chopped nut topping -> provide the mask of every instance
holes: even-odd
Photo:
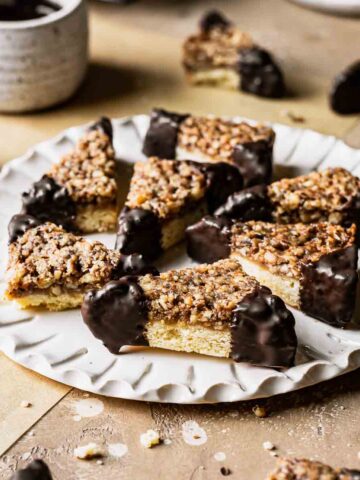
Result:
[[[196,117],[190,116],[180,125],[178,137],[178,145],[190,152],[198,151],[210,157],[210,160],[232,162],[232,156],[235,146],[250,142],[255,142],[261,140],[267,141],[270,148],[274,142],[275,134],[271,128],[261,125],[253,126],[247,123],[230,121],[214,117]]]
[[[134,174],[131,181],[130,188],[126,203],[129,208],[140,208],[154,212],[159,218],[168,218],[178,213],[189,204],[199,201],[204,197],[206,190],[206,176],[193,164],[185,161],[167,160],[161,160],[155,157],[151,157],[147,162],[139,162],[135,164]]]
[[[251,277],[247,277],[236,260],[225,259],[210,265],[201,265],[197,267],[170,271],[157,276],[147,275],[141,278],[140,284],[149,300],[149,314],[150,320],[169,322],[182,322],[194,324],[199,323],[213,328],[222,329],[226,323],[231,321],[232,312],[238,303],[248,294],[258,287],[257,281]]]
[[[65,187],[74,201],[80,203],[116,203],[117,187],[115,177],[115,162],[114,153],[109,136],[98,130],[92,130],[85,135],[78,143],[72,152],[64,156],[58,164],[55,164],[49,174],[58,184]]]
[[[35,289],[44,289],[61,287],[71,289],[101,286],[109,280],[120,259],[120,253],[106,248],[101,242],[90,243],[83,238],[67,232],[62,228],[50,223],[47,223],[38,227],[29,230],[9,247],[9,262],[8,271],[10,278],[7,293],[11,294],[31,291]]]
[[[292,223],[301,222],[306,223],[322,221],[328,221],[331,223],[342,223],[347,217],[348,212],[354,207],[356,201],[360,202],[360,179],[354,176],[346,170],[341,168],[330,168],[320,172],[313,172],[307,175],[301,176],[291,179],[283,179],[277,182],[272,183],[268,188],[268,193],[271,201],[274,206],[274,219],[280,223]]]
[[[239,49],[252,47],[254,45],[250,35],[241,31],[233,26],[226,28],[214,28],[207,32],[202,31],[195,35],[188,37],[183,46],[183,62],[185,67],[190,70],[217,68],[235,68],[238,62],[238,53]]]
[[[282,225],[255,221],[241,224],[235,224],[232,228],[232,256],[239,255],[265,265],[271,272],[296,278],[300,278],[302,265],[317,261],[324,255],[354,244],[356,227],[354,225],[347,229],[340,226],[327,223],[311,224],[302,224]]]
[[[319,462],[307,460],[308,459],[298,459],[282,458],[278,460],[276,471],[269,475],[268,480],[350,480],[355,478],[354,474],[359,474],[359,472],[352,471],[345,469],[337,469],[335,470],[330,467]]]

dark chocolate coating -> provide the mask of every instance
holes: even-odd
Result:
[[[43,223],[49,221],[61,226],[68,230],[75,230],[74,221],[76,214],[76,206],[74,202],[71,198],[65,187],[58,185],[51,177],[44,175],[41,180],[35,182],[30,190],[22,194],[23,207],[21,213],[33,216]]]
[[[104,344],[112,353],[117,354],[122,346],[136,345],[149,345],[144,335],[144,331],[147,320],[147,305],[145,296],[135,276],[134,277],[128,276],[116,281],[109,282],[101,289],[96,291],[92,291],[86,294],[81,310],[83,319],[95,337],[103,341]]]
[[[27,230],[38,226],[42,224],[42,222],[33,217],[29,215],[21,214],[17,214],[12,217],[8,225],[9,241],[10,244],[14,242],[19,238],[23,236]]]
[[[49,0],[10,0],[10,2],[1,2],[0,7],[0,21],[22,21],[45,17],[45,16],[60,10],[61,6],[56,2]]]
[[[209,213],[211,213],[225,202],[230,195],[242,189],[243,187],[243,178],[238,168],[237,168],[230,164],[222,162],[216,163],[205,163],[186,161],[189,163],[193,163],[207,178],[207,184],[206,199]]]
[[[118,230],[115,248],[125,255],[129,255],[135,253],[141,254],[147,261],[156,258],[162,253],[161,240],[161,225],[156,215],[151,211],[138,208],[133,210],[125,206],[119,216],[118,225]]]
[[[343,114],[354,114],[360,112],[360,60],[351,65],[337,76],[334,80],[330,93],[330,106],[336,113]]]
[[[36,460],[31,463],[24,469],[19,470],[12,475],[9,480],[52,480],[52,476],[48,467],[42,460]]]
[[[264,140],[258,140],[260,141],[246,143],[235,146],[232,157],[244,178],[244,187],[249,187],[254,185],[270,183],[272,175],[272,157],[273,145]]]
[[[360,480],[360,472],[359,470],[343,468],[339,472],[339,480],[348,480],[349,478],[353,480]]]
[[[130,255],[122,255],[119,263],[117,267],[114,271],[112,277],[113,281],[124,276],[143,275],[150,273],[154,275],[159,275],[158,269],[147,262],[143,255],[139,254],[132,254]]]
[[[238,69],[240,76],[240,89],[246,92],[254,94],[259,96],[271,98],[279,98],[285,96],[285,85],[283,75],[280,69],[273,59],[269,52],[258,47],[250,47],[252,48],[240,49],[239,52]]]
[[[174,159],[176,154],[177,137],[180,124],[190,115],[186,114],[179,114],[167,111],[163,109],[153,109],[151,114],[150,125],[144,140],[143,148],[143,152],[147,157],[156,156],[163,159]]]
[[[293,316],[280,298],[272,294],[268,288],[261,286],[256,290],[248,295],[234,308],[231,328],[232,340],[232,346],[231,357],[237,362],[247,362],[260,366],[280,368],[288,368],[294,365],[297,343],[297,339],[295,331],[295,321]]]
[[[351,321],[355,306],[356,294],[356,289],[358,277],[357,272],[357,265],[358,251],[355,245],[323,256],[320,261],[302,266],[302,277],[300,297],[300,307],[303,312],[324,322],[336,327],[343,327]]]
[[[232,222],[226,218],[207,216],[195,224],[187,228],[186,233],[186,244],[189,257],[200,263],[211,263],[229,257],[230,253],[231,228]]]
[[[225,203],[217,209],[215,210],[214,215],[241,221],[259,220],[260,221],[272,221],[272,211],[273,209],[267,193],[267,187],[262,185],[251,187],[230,195]]]
[[[108,117],[103,116],[89,128],[91,129],[89,130],[99,130],[101,131],[108,136],[111,142],[113,141],[113,129],[111,121]]]
[[[201,31],[205,33],[209,33],[212,29],[217,28],[225,29],[229,27],[231,23],[222,13],[216,10],[210,10],[204,14],[200,21],[200,27]]]

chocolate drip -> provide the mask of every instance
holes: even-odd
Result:
[[[200,28],[202,32],[206,34],[210,32],[213,28],[225,29],[225,30],[231,26],[231,22],[220,12],[216,10],[211,10],[206,12],[200,21]]]
[[[273,145],[267,141],[263,140],[261,140],[254,142],[250,142],[235,146],[232,157],[244,178],[244,187],[249,187],[254,185],[270,183],[272,175],[272,155]]]
[[[33,217],[29,215],[21,214],[17,214],[12,217],[10,221],[8,226],[9,240],[9,244],[13,243],[19,238],[23,236],[29,229],[39,226],[42,222]]]
[[[215,216],[220,216],[236,220],[243,221],[257,220],[268,221],[272,221],[272,206],[267,193],[267,187],[261,185],[248,188],[229,196],[226,202],[214,212]]]
[[[230,248],[231,232],[231,228],[232,222],[225,218],[207,216],[195,224],[187,228],[186,233],[186,238],[187,252],[190,257],[191,258],[201,263],[212,263],[218,260],[229,257],[231,252]]]
[[[330,92],[330,103],[331,107],[336,113],[343,114],[354,114],[360,112],[360,61],[357,61],[336,77]]]
[[[281,71],[273,59],[269,52],[258,47],[252,47],[239,50],[239,58],[238,69],[241,77],[240,84],[240,89],[242,90],[262,97],[277,98],[283,97],[285,93],[285,85],[283,75]]]
[[[186,114],[179,114],[160,109],[153,109],[150,121],[150,125],[145,138],[143,146],[143,152],[147,157],[156,156],[163,159],[174,159],[176,155],[176,148],[178,132],[180,124],[190,115]]]
[[[207,178],[207,184],[206,199],[209,213],[211,213],[217,208],[225,202],[230,195],[242,189],[243,187],[243,178],[239,170],[235,167],[227,163],[222,162],[218,163],[203,163],[187,161],[189,163],[193,163]]]
[[[302,268],[302,277],[300,297],[300,308],[307,314],[336,327],[344,327],[351,319],[355,308],[357,277],[357,263],[358,251],[355,245],[323,256],[318,262],[305,265]]]
[[[137,345],[149,345],[144,335],[145,326],[147,321],[147,308],[146,299],[142,289],[139,284],[136,277],[125,277],[119,280],[110,282],[100,290],[89,292],[85,297],[81,310],[83,319],[96,338],[102,340],[105,346],[114,354],[118,354],[122,346]]]
[[[31,463],[24,469],[19,470],[15,474],[11,476],[9,480],[52,480],[52,476],[48,467],[42,460],[36,460]]]
[[[50,0],[10,0],[0,5],[0,21],[21,21],[35,19],[44,17],[61,9],[60,5]]]
[[[125,255],[129,255],[133,253],[141,254],[147,261],[156,258],[162,253],[161,238],[161,226],[158,218],[153,212],[139,208],[135,209],[131,209],[124,207],[119,217],[118,226],[118,230],[115,248]]]
[[[139,254],[133,254],[129,255],[122,255],[116,269],[114,271],[112,276],[114,280],[118,279],[124,276],[135,275],[144,275],[149,273],[153,275],[158,275],[159,273],[157,269],[146,261],[143,255]]]
[[[76,215],[76,206],[74,202],[71,198],[65,187],[58,185],[51,177],[44,175],[40,181],[34,183],[30,191],[22,194],[23,207],[21,213],[33,216],[43,223],[48,221],[64,227],[67,230],[75,230],[74,220]]]
[[[101,131],[108,136],[111,142],[113,141],[113,129],[111,121],[108,117],[103,116],[96,122],[90,127],[90,130],[99,130]]]
[[[295,323],[294,317],[280,298],[272,294],[268,288],[262,286],[248,295],[234,308],[231,328],[232,338],[232,346],[231,357],[237,362],[248,362],[256,365],[279,368],[287,368],[293,366],[297,347],[297,339],[294,327]]]

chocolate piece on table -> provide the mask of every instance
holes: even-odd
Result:
[[[114,153],[112,145],[112,128],[110,119],[103,117],[100,121],[93,125],[77,144],[73,151],[63,157],[60,162],[53,165],[50,170],[40,181],[34,183],[31,189],[23,194],[23,207],[21,213],[33,216],[42,222],[48,221],[62,226],[68,230],[78,231],[86,233],[111,231],[115,230],[117,213],[117,196],[116,169]]]
[[[158,276],[149,275],[134,277],[125,277],[116,282],[111,282],[101,289],[87,294],[82,307],[83,319],[97,338],[101,339],[111,352],[118,353],[123,346],[136,345],[144,345],[178,351],[191,352],[234,359],[239,362],[248,362],[258,365],[285,368],[293,365],[297,344],[293,316],[280,299],[272,294],[268,288],[260,286],[255,279],[245,275],[238,262],[227,259],[213,264],[162,273]]]
[[[319,462],[305,459],[280,458],[277,462],[277,467],[267,478],[267,480],[360,480],[360,471],[346,468],[334,469],[329,466]]]
[[[232,193],[242,188],[242,177],[237,168],[225,163],[205,164],[189,161],[163,160],[153,157],[146,162],[140,162],[136,163],[125,206],[120,215],[116,246],[125,255],[136,253],[142,254],[147,259],[152,259],[157,257],[165,250],[176,244],[184,238],[186,227],[194,223],[208,213],[213,211]]]
[[[226,234],[219,234],[218,219],[202,219],[206,224],[205,230],[208,235],[201,236],[201,223],[190,232],[188,228],[188,251],[194,259],[203,261],[202,252],[206,252],[206,261],[215,260],[217,252],[222,259],[226,254],[240,263],[244,271],[255,278],[290,305],[301,310],[305,313],[337,327],[342,327],[351,321],[355,306],[357,279],[357,262],[358,252],[355,242],[355,225],[348,228],[327,223],[282,225],[262,222],[237,223],[226,227]],[[216,235],[216,241],[208,242],[207,238],[213,239]]]
[[[360,179],[343,168],[328,168],[328,169],[289,179],[285,178],[262,188],[258,187],[230,195],[225,203],[215,211],[215,215],[243,221],[252,220],[271,220],[281,224],[298,223],[328,222],[348,226],[354,223],[360,227]]]
[[[238,66],[240,75],[241,90],[263,97],[280,98],[284,96],[285,92],[285,84],[282,72],[277,65],[268,51],[258,47],[255,46],[239,50],[239,62]]]
[[[278,98],[285,95],[286,89],[283,74],[269,52],[255,44],[250,35],[237,28],[220,13],[212,11],[204,15],[200,23],[200,28],[197,33],[187,38],[183,46],[183,64],[187,78],[193,84],[200,84],[211,85],[243,91],[264,97],[273,98]]]
[[[23,308],[36,307],[40,306],[52,310],[63,310],[80,306],[86,291],[95,288],[99,288],[112,279],[117,279],[124,275],[152,273],[156,275],[156,270],[147,264],[140,255],[122,256],[119,252],[107,248],[99,242],[89,242],[82,237],[67,232],[61,227],[51,223],[39,224],[27,216],[22,220],[18,214],[14,221],[15,225],[21,225],[15,229],[9,248],[8,277],[7,289],[4,295],[10,300],[14,300]]]
[[[275,133],[271,128],[260,124],[251,125],[245,122],[237,122],[214,117],[199,117],[187,114],[183,115],[156,109],[152,113],[149,128],[144,141],[143,152],[148,156],[157,156],[161,158],[184,160],[192,160],[209,163],[226,162],[238,167],[244,179],[244,187],[271,182],[272,173],[272,156]]]
[[[335,78],[330,93],[330,103],[331,107],[336,113],[343,114],[355,114],[360,112],[360,61],[357,61],[342,72]]]
[[[51,480],[53,478],[49,469],[45,462],[41,460],[36,460],[31,462],[28,466],[23,469],[19,470],[12,475],[9,480]]]

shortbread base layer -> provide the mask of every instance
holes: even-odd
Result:
[[[113,232],[116,230],[117,220],[117,207],[113,204],[102,206],[91,204],[90,205],[78,206],[75,222],[77,228],[84,233],[93,233],[97,232],[101,233],[106,232]]]
[[[35,291],[32,293],[19,296],[10,294],[6,295],[6,299],[14,301],[18,304],[21,309],[44,308],[50,311],[62,311],[80,307],[82,303],[86,291],[63,291],[60,293],[55,292],[50,288],[39,291]]]
[[[205,202],[198,206],[195,210],[192,210],[183,215],[168,221],[162,225],[161,232],[161,246],[163,250],[166,250],[182,241],[185,236],[185,231],[187,227],[197,222],[204,216],[207,214],[207,207]]]
[[[240,78],[239,74],[234,70],[230,68],[215,68],[211,69],[207,69],[194,71],[187,71],[186,75],[189,82],[195,85],[209,85],[232,90],[239,90]]]
[[[210,356],[229,358],[231,353],[231,336],[230,329],[217,330],[199,325],[191,325],[179,322],[177,323],[167,323],[163,322],[149,321],[146,327],[146,337],[151,347],[189,353],[197,353]]]
[[[181,147],[176,147],[176,159],[179,160],[189,160],[196,161],[200,163],[209,163],[219,161],[218,159],[209,156],[204,154],[198,150],[189,151]]]
[[[246,274],[255,278],[260,284],[270,288],[273,294],[279,296],[284,302],[293,307],[300,308],[300,281],[296,279],[289,277],[274,274],[259,264],[239,255],[232,255],[232,257],[238,261]]]

